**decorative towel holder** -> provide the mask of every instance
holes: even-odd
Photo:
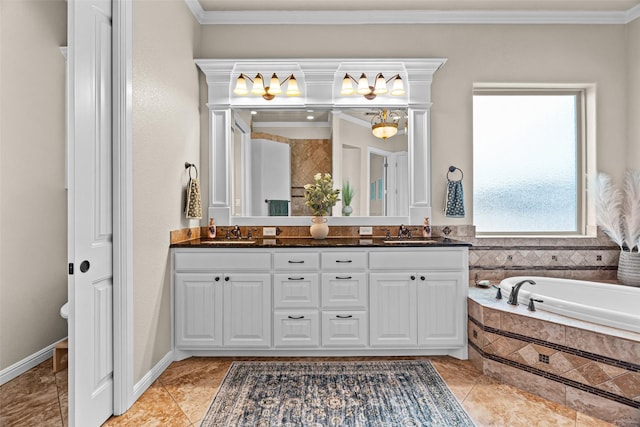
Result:
[[[191,172],[191,168],[195,169],[196,177],[195,177],[197,180],[198,176],[198,171],[196,165],[192,163],[186,162],[185,163],[185,169],[188,169],[189,173],[189,178],[192,179]]]
[[[454,173],[456,170],[460,172],[461,176],[460,180],[462,180],[464,176],[463,171],[460,169],[454,166],[449,166],[447,174],[447,179],[450,180],[449,175],[450,173]]]

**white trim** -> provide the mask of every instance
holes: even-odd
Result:
[[[134,400],[139,399],[142,395],[153,383],[168,367],[173,361],[174,357],[173,350],[171,350],[150,370],[149,370],[133,388],[133,394]]]
[[[253,122],[253,129],[268,128],[330,128],[331,124],[327,122],[315,122],[310,121],[306,122]]]
[[[132,1],[113,0],[113,168],[113,317],[114,415],[120,415],[130,408],[136,400],[134,384],[133,363],[134,334],[133,319],[133,171],[132,136]]]
[[[190,9],[200,24],[211,25],[250,25],[254,24],[277,25],[345,25],[372,24],[376,25],[389,24],[627,24],[637,6],[627,11],[534,11],[530,10],[518,11],[503,10],[487,11],[470,10],[462,11],[411,10],[398,10],[394,11],[380,10],[360,11],[353,13],[337,10],[301,11],[297,10],[277,11],[273,10],[253,11],[204,11],[197,0],[185,0]]]
[[[0,385],[4,384],[33,368],[52,357],[53,351],[57,344],[67,339],[66,337],[60,340],[29,356],[0,371]]]
[[[626,19],[625,23],[629,23],[640,17],[640,4],[638,4],[626,12]]]

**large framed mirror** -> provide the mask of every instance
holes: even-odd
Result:
[[[337,188],[349,187],[352,193],[350,199],[343,193],[340,198],[341,207],[332,211],[332,216],[408,216],[408,127],[406,109],[393,110],[398,133],[384,140],[373,135],[371,123],[382,111],[375,108],[352,108],[336,110],[298,109],[294,110],[234,109],[231,155],[232,217],[303,216],[310,216],[311,212],[304,202],[304,185],[311,182],[316,173],[326,173],[341,177],[341,182],[334,182]],[[333,128],[339,137],[333,138]]]
[[[348,210],[343,210],[342,196],[329,217],[330,224],[346,225],[421,224],[424,216],[430,216],[431,198],[429,140],[430,85],[435,71],[446,61],[442,59],[363,60],[320,59],[279,61],[201,60],[195,61],[207,78],[210,140],[209,145],[209,217],[214,217],[219,225],[309,225],[311,212],[304,205],[304,184],[311,183],[316,173],[332,173],[336,189],[347,183],[355,191]],[[301,93],[297,98],[272,97],[268,100],[258,97],[240,97],[232,92],[239,76],[254,75],[259,69],[264,74],[281,69],[296,76]],[[359,75],[364,72],[373,76],[382,73],[401,76],[407,89],[406,95],[395,97],[383,95],[375,97],[341,96],[340,89],[345,74]],[[385,139],[374,136],[372,118],[395,116],[397,133]]]

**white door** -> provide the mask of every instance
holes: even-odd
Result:
[[[222,313],[223,307],[222,298],[223,274],[215,274],[176,273],[175,278],[175,346],[181,349],[192,349],[218,347],[222,346]]]
[[[224,314],[223,323],[223,340],[224,346],[241,347],[270,347],[271,341],[271,283],[270,274],[266,273],[235,273],[225,275],[223,287]]]
[[[416,325],[416,278],[415,273],[370,273],[370,324],[371,346],[415,346],[417,342]]]
[[[68,0],[68,131],[70,156],[68,206],[68,237],[69,261],[75,269],[69,276],[68,291],[70,304],[69,329],[69,425],[81,427],[100,426],[113,412],[112,246],[112,193],[111,76],[111,0]]]
[[[465,286],[463,282],[465,277],[462,273],[450,272],[426,272],[417,274],[418,336],[418,346],[442,347],[461,346],[467,341],[464,333],[466,326],[466,317],[463,312],[464,305],[459,302],[465,298],[464,293]]]

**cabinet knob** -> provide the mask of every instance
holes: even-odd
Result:
[[[215,277],[215,279],[213,279],[217,282],[220,281],[220,277]]]
[[[425,281],[426,280],[425,276],[420,276],[420,280]]]
[[[230,279],[228,276],[223,279],[228,282]]]
[[[411,276],[410,277],[411,280],[415,280],[417,278],[413,275]]]

